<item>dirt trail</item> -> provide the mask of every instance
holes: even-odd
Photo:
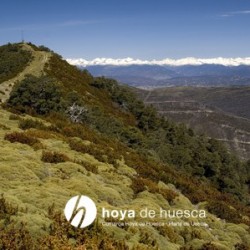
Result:
[[[24,79],[26,74],[31,74],[35,76],[39,76],[42,74],[44,67],[45,63],[47,62],[51,55],[51,53],[42,51],[35,51],[31,46],[27,44],[23,44],[23,49],[31,51],[32,53],[33,58],[29,65],[20,73],[15,77],[11,79],[0,84],[0,104],[2,101],[2,103],[6,101],[9,97],[13,87],[17,81],[20,81]]]

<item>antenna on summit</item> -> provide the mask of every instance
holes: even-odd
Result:
[[[21,42],[24,43],[24,33],[22,29],[21,32]]]

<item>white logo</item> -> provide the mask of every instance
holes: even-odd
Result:
[[[79,228],[84,228],[92,224],[96,217],[97,213],[97,209],[95,204],[92,199],[86,196],[80,195],[79,196],[75,196],[70,199],[67,203],[65,207],[64,212],[66,218],[72,226]]]

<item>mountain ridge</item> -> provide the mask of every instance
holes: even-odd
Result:
[[[93,75],[97,77],[100,76],[104,76],[113,78],[117,80],[121,83],[145,89],[176,86],[201,86],[205,87],[226,86],[246,86],[250,84],[250,65],[227,66],[216,64],[185,65],[177,66],[150,64],[139,64],[117,65],[104,65],[99,64],[86,66],[77,65],[79,68],[88,70]]]
[[[104,65],[122,66],[137,65],[149,65],[172,66],[180,66],[191,65],[195,66],[207,64],[221,65],[226,66],[231,66],[250,65],[250,57],[240,58],[241,57],[231,58],[225,58],[221,57],[213,58],[201,58],[189,57],[178,59],[172,59],[168,58],[160,60],[146,60],[134,59],[130,57],[125,58],[121,58],[117,59],[109,58],[96,58],[92,60],[87,60],[82,58],[78,58],[72,59],[68,58],[66,59],[70,64],[78,66],[87,67],[85,66]]]

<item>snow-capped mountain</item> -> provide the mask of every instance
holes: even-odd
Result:
[[[110,65],[117,66],[140,65],[152,65],[169,66],[173,66],[196,65],[211,64],[215,65],[232,66],[246,65],[250,65],[250,57],[243,58],[237,57],[239,58],[225,58],[221,57],[215,58],[210,58],[204,59],[191,57],[179,59],[171,59],[167,58],[162,60],[146,60],[134,59],[129,57],[127,58],[116,59],[108,58],[96,58],[92,60],[88,60],[80,58],[76,59],[67,59],[67,61],[71,64],[84,67],[98,65]]]
[[[223,57],[204,59],[194,58],[175,59],[154,60],[150,61],[128,58],[121,59],[103,58],[98,58],[89,61],[84,59],[67,59],[68,62],[81,68],[84,68],[88,70],[95,76],[102,76],[111,77],[123,83],[139,87],[146,88],[170,86],[221,86],[244,85],[250,85],[250,57],[242,58],[221,58]]]

